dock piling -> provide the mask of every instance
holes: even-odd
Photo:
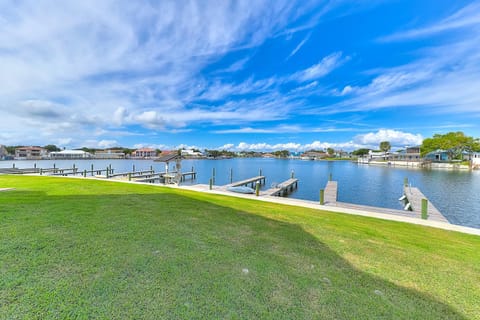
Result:
[[[212,190],[213,188],[213,180],[211,177],[209,180],[209,190]]]
[[[427,219],[428,217],[428,200],[426,199],[422,199],[421,206],[421,218],[423,219]]]
[[[324,205],[325,203],[325,191],[326,190],[322,189],[320,191],[320,205]]]
[[[233,168],[231,168],[230,171],[230,183],[233,183]]]
[[[260,188],[260,184],[258,181],[256,182],[255,193],[257,197],[259,196]]]

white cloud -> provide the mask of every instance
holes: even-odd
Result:
[[[306,144],[302,144],[294,142],[281,143],[277,144],[259,143],[251,143],[241,142],[237,145],[230,144],[231,146],[228,150],[237,151],[260,151],[265,152],[283,150],[287,150],[297,152],[302,152],[310,150],[322,150],[332,147],[330,148],[345,150],[345,151],[352,150],[364,147],[364,145],[356,143],[352,141],[339,143],[332,143],[326,142],[315,141]]]
[[[386,129],[382,129],[376,132],[372,132],[365,134],[358,135],[354,138],[354,142],[363,145],[370,146],[373,148],[377,148],[381,141],[389,141],[391,145],[395,147],[416,146],[422,144],[423,139],[422,135],[409,133],[393,130]]]
[[[285,60],[288,60],[298,52],[309,39],[311,35],[311,33],[309,33],[294,49]]]
[[[432,24],[414,29],[407,30],[384,37],[379,40],[383,41],[397,41],[420,38],[430,36],[438,33],[465,28],[471,28],[480,25],[480,3],[476,2],[473,2],[457,11],[453,14],[444,19]]]
[[[350,93],[354,90],[353,87],[350,86],[350,85],[346,85],[348,86],[345,86],[341,92],[341,95],[346,95]]]
[[[302,71],[295,73],[291,78],[298,81],[306,81],[315,80],[325,76],[340,66],[344,63],[349,60],[349,57],[342,57],[342,52],[335,52],[323,58],[319,63],[312,66]]]

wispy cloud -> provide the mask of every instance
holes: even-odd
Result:
[[[303,82],[308,81],[315,80],[325,76],[337,68],[350,59],[348,56],[343,58],[343,52],[335,52],[325,57],[318,63],[304,70],[298,72],[291,76],[291,80],[292,79]]]
[[[311,33],[309,33],[292,51],[285,60],[287,61],[288,60],[296,54],[304,45],[309,39],[311,37]]]
[[[255,96],[251,104],[266,102],[266,106],[255,112],[245,112],[243,105],[250,103],[246,99],[218,104],[199,104],[198,99],[219,100],[239,92],[249,93],[252,88],[242,89],[234,84],[216,87],[224,91],[216,93],[211,90],[216,85],[203,77],[202,70],[228,53],[258,46],[309,12],[316,1],[303,4],[284,0],[272,2],[205,1],[201,3],[188,1],[144,3],[123,3],[107,0],[100,3],[90,0],[80,2],[30,1],[4,1],[0,3],[0,98],[0,114],[8,113],[13,123],[19,120],[20,113],[12,114],[11,109],[23,108],[22,116],[32,115],[31,126],[47,134],[49,126],[33,119],[55,115],[67,126],[75,127],[79,133],[94,131],[100,127],[111,126],[138,125],[158,129],[173,127],[178,130],[192,122],[227,120],[240,121],[270,114],[270,118],[284,117],[283,111],[273,112],[272,99]],[[231,65],[222,72],[235,72],[241,70],[249,60],[244,57]],[[268,90],[270,83],[253,81],[246,84],[258,91]],[[26,132],[10,126],[11,132]],[[285,99],[278,96],[279,103]]]
[[[474,2],[460,9],[446,18],[432,24],[396,33],[380,38],[381,41],[397,41],[413,39],[426,37],[443,32],[465,28],[471,28],[480,25],[480,2]]]

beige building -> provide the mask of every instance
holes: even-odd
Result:
[[[20,147],[15,149],[15,159],[20,160],[26,159],[29,160],[33,160],[42,159],[42,158],[47,156],[48,153],[46,149],[36,146],[30,146],[26,147]]]
[[[157,156],[157,152],[155,149],[149,148],[143,148],[135,150],[132,154],[132,156],[136,158],[150,158],[155,157]]]

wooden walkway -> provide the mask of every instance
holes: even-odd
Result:
[[[254,188],[256,183],[259,182],[265,184],[265,176],[258,176],[254,177],[236,182],[231,183],[224,186],[226,188],[231,187],[242,186],[246,186],[249,184],[253,185],[252,186],[252,188]]]
[[[427,213],[428,215],[427,220],[431,220],[444,222],[449,223],[447,219],[441,213],[417,187],[404,186],[404,194],[411,206],[411,210],[416,213],[421,215],[422,205],[422,199],[427,199],[428,201]]]
[[[328,181],[324,192],[324,198],[325,204],[334,205],[337,203],[338,189],[338,185],[337,181]]]
[[[298,187],[298,179],[294,178],[285,181],[279,184],[275,187],[269,189],[261,193],[261,195],[278,196],[283,196],[287,194],[292,191]]]

